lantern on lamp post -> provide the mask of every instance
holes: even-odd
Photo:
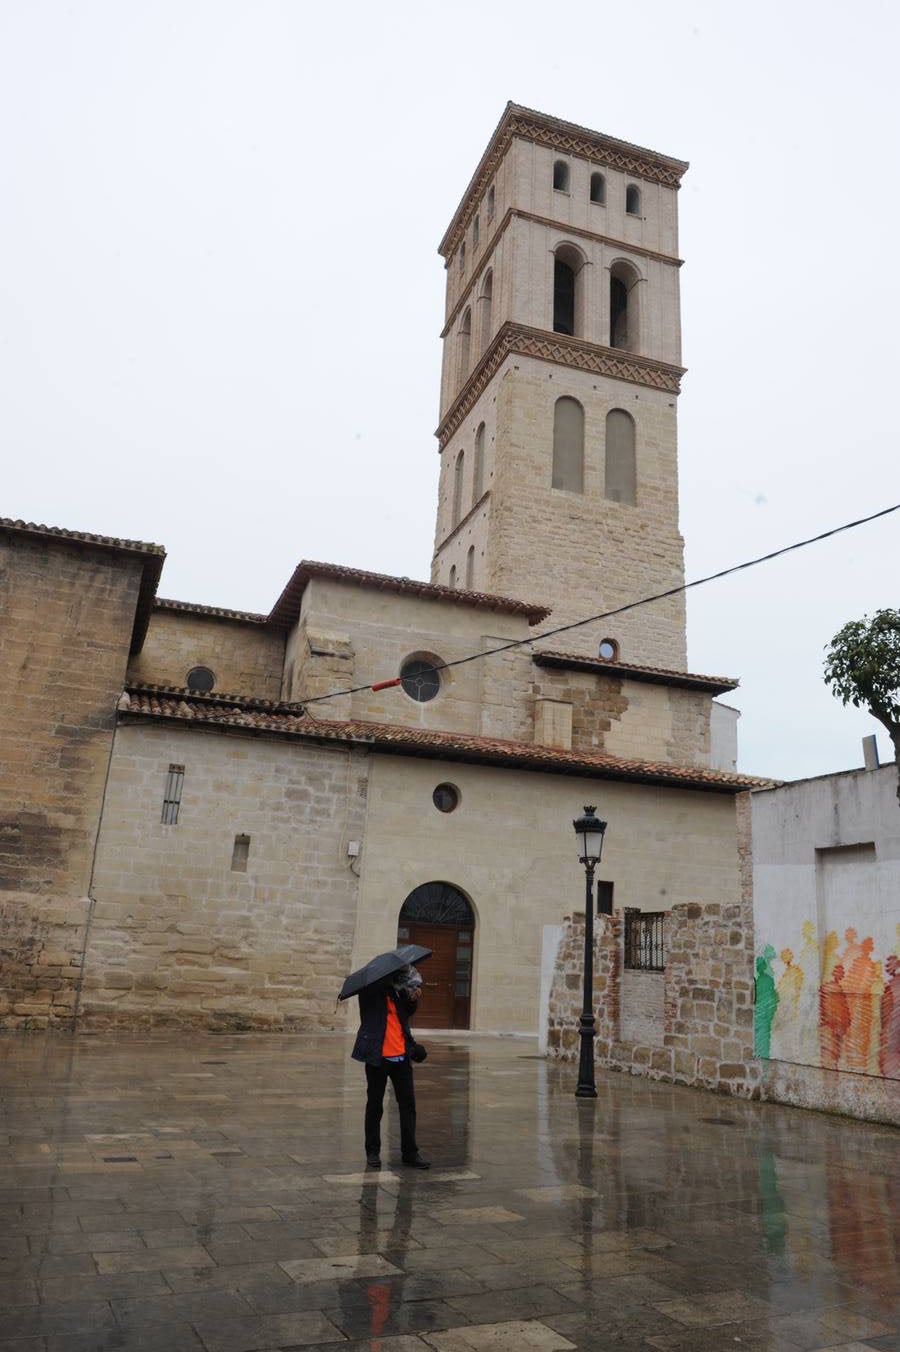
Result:
[[[585,905],[585,944],[583,978],[583,1006],[580,1021],[580,1035],[581,1041],[578,1082],[575,1097],[596,1097],[594,1055],[595,1020],[593,1010],[593,913],[594,871],[601,858],[607,823],[597,818],[594,805],[584,807],[584,814],[573,822],[580,852],[579,859],[585,868],[586,880]]]

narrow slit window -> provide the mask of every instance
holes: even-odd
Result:
[[[495,189],[493,185],[489,189],[487,196],[487,220],[490,221],[493,219],[495,211]]]
[[[557,160],[553,166],[553,188],[555,190],[567,193],[569,190],[570,174],[568,165],[565,161]]]
[[[451,590],[456,589],[456,585],[457,573],[455,565],[451,565],[449,576],[448,586]]]
[[[465,583],[466,590],[473,591],[474,585],[475,551],[474,546],[470,546],[467,553],[466,566]]]
[[[162,810],[161,823],[173,825],[177,824],[182,796],[184,773],[184,765],[170,765],[167,773]]]
[[[240,834],[235,836],[231,864],[231,871],[242,872],[247,872],[251,836]]]
[[[483,421],[479,426],[476,433],[474,451],[472,502],[473,507],[480,499],[484,490],[484,455],[485,425]]]
[[[473,245],[476,246],[479,244],[480,236],[480,220],[478,215],[476,214],[473,223]]]

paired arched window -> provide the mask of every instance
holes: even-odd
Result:
[[[591,173],[590,182],[590,200],[592,203],[605,204],[605,179],[603,174],[598,171]]]
[[[584,411],[582,405],[572,397],[564,396],[557,400],[554,407],[553,440],[552,488],[579,493],[583,492],[584,426]]]
[[[455,463],[452,514],[452,527],[456,526],[460,521],[462,514],[464,465],[465,461],[464,451],[460,450]]]
[[[471,342],[471,311],[468,307],[463,314],[458,335],[458,361],[457,382],[461,386],[467,378],[469,373]]]
[[[621,409],[613,409],[607,414],[606,425],[605,468],[605,495],[607,499],[629,505],[634,505],[636,501],[636,471],[635,424],[631,415]]]
[[[484,457],[485,425],[483,421],[478,427],[475,438],[473,472],[472,505],[474,506],[480,499],[484,490]]]
[[[480,316],[480,352],[483,353],[486,349],[490,340],[492,325],[492,308],[493,272],[489,268],[484,279],[479,300]]]
[[[554,259],[553,326],[554,332],[572,335],[580,334],[582,329],[583,298],[582,294],[584,258],[572,244],[562,244],[555,250]]]
[[[635,271],[626,263],[620,261],[614,263],[610,271],[610,346],[616,348],[634,352],[638,350],[639,338],[638,327],[637,288],[638,277]]]
[[[641,194],[639,188],[635,185],[631,184],[626,187],[626,214],[641,215]]]
[[[470,546],[468,550],[466,560],[465,589],[470,591],[474,589],[475,546]]]
[[[570,176],[569,164],[562,160],[556,160],[553,166],[553,188],[558,191],[565,192],[569,192]]]

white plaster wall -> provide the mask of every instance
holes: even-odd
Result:
[[[731,772],[737,770],[738,748],[738,721],[741,716],[740,711],[729,705],[713,700],[710,707],[710,768]]]

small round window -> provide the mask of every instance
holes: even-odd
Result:
[[[617,642],[610,638],[605,638],[599,643],[598,653],[600,658],[607,661],[614,661],[618,659],[619,651],[619,647]]]
[[[189,671],[186,678],[186,687],[191,690],[202,693],[209,693],[215,685],[215,676],[210,668],[203,666],[196,666]]]
[[[449,813],[455,810],[460,800],[459,790],[453,785],[448,783],[442,783],[435,788],[432,796],[435,807],[441,812]]]
[[[420,658],[412,658],[403,663],[400,674],[402,688],[409,697],[419,702],[427,702],[435,698],[440,689],[440,677],[433,662]]]

